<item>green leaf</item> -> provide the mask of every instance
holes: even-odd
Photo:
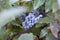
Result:
[[[51,33],[48,33],[46,36],[45,40],[58,40],[58,39],[54,37]]]
[[[34,38],[32,37],[34,37],[32,33],[24,33],[26,34],[22,34],[18,39],[19,40],[34,40]]]
[[[4,40],[6,38],[7,34],[5,28],[2,27],[0,30],[0,40]]]
[[[40,7],[45,1],[46,0],[34,0],[34,4],[33,5],[34,9],[36,9]]]
[[[40,28],[36,28],[34,27],[29,31],[35,35],[40,35]]]
[[[34,26],[37,28],[41,27],[42,26],[41,23],[38,23]]]
[[[60,20],[60,10],[57,10],[55,13],[55,15],[56,19]]]
[[[9,0],[9,3],[12,4],[19,1],[20,0]]]
[[[41,19],[40,19],[38,23],[50,23],[50,24],[54,23],[54,13],[50,12],[49,12],[46,17],[45,17]]]
[[[0,7],[3,8],[9,8],[10,7],[9,2],[9,0],[4,0],[0,1]]]
[[[19,26],[21,28],[23,28],[18,22],[13,20],[11,23],[13,25],[18,27]]]
[[[50,18],[46,17],[40,20],[39,21],[38,23],[51,23]]]
[[[52,7],[52,0],[46,0],[45,8],[47,9],[51,9]]]
[[[33,6],[32,2],[24,2],[24,4],[23,5],[28,7],[29,9],[28,8],[27,12],[31,12],[33,10]]]
[[[49,33],[48,35],[47,33],[45,40],[49,40],[50,39],[51,40],[50,37],[53,36]]]
[[[18,6],[19,4],[19,2],[16,2],[11,5]]]
[[[55,0],[46,0],[45,7],[45,9],[50,9],[48,10],[52,9],[53,4],[57,1]]]
[[[49,30],[46,28],[45,28],[41,30],[40,34],[40,38],[44,37],[44,35],[45,37],[47,33],[48,35]]]

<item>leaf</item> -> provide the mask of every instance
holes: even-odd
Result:
[[[17,2],[16,2],[10,5],[18,6],[19,4],[18,0]]]
[[[34,0],[33,8],[36,9],[40,7],[45,1],[46,0]]]
[[[51,3],[52,5],[52,0],[46,0],[45,8],[47,9],[51,9],[52,7]]]
[[[0,39],[3,40],[6,38],[7,34],[5,28],[2,27],[0,30]]]
[[[54,23],[54,13],[50,12],[49,12],[46,17],[43,18],[38,21],[38,23],[50,23],[50,24]]]
[[[45,40],[59,40],[56,38],[49,32],[46,36]]]
[[[23,28],[18,22],[13,20],[11,23],[13,25],[18,27],[19,26],[21,28]],[[19,20],[19,22],[20,22],[20,21]]]
[[[45,39],[46,40],[50,40],[48,39],[52,40],[50,39],[51,35],[49,32],[49,35],[48,33]]]
[[[1,1],[0,2],[0,7],[4,9],[7,8],[9,8],[10,7],[9,2],[9,0],[3,0]]]
[[[52,9],[53,4],[57,1],[55,0],[46,0],[45,7],[46,11],[48,8],[49,10]]]
[[[55,15],[56,19],[60,20],[60,10],[57,10],[55,13]]]
[[[38,23],[34,26],[37,28],[41,27],[41,23]]]
[[[47,35],[49,30],[46,28],[45,28],[41,30],[40,34],[40,38],[44,37],[45,35],[46,37],[46,33]]]
[[[35,35],[40,35],[40,33],[41,27],[34,27],[37,25],[34,25],[32,29],[31,27],[31,30],[29,32],[33,33]]]
[[[31,12],[33,10],[33,6],[32,2],[25,2],[24,1],[23,6],[27,6],[29,9],[28,8],[27,12]]]
[[[20,0],[9,0],[9,3],[12,4]]]
[[[51,23],[50,20],[50,18],[46,17],[40,20],[39,21],[38,23]]]
[[[19,40],[34,40],[34,38],[32,37],[34,37],[32,33],[24,33],[26,34],[22,34],[18,39]]]

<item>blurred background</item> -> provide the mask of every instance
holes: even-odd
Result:
[[[60,0],[0,0],[0,40],[60,40]]]

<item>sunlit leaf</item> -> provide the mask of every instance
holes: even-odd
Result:
[[[34,0],[34,4],[33,5],[34,9],[36,9],[40,7],[45,1],[46,0]]]
[[[44,37],[45,35],[46,37],[46,33],[47,35],[49,30],[46,28],[45,28],[41,30],[40,34],[40,38]]]
[[[46,0],[45,7],[46,11],[48,8],[49,10],[52,9],[53,4],[57,1],[55,0]]]
[[[19,40],[34,40],[34,38],[32,37],[34,37],[32,33],[27,34],[29,33],[24,33],[26,34],[22,34],[18,39]]]

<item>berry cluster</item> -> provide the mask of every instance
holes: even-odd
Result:
[[[29,29],[30,28],[35,24],[39,21],[37,20],[41,20],[39,19],[43,18],[44,14],[43,16],[44,11],[43,13],[37,10],[33,10],[32,12],[28,14],[29,13],[25,13],[20,16],[20,20],[22,21],[22,24],[25,29]]]

